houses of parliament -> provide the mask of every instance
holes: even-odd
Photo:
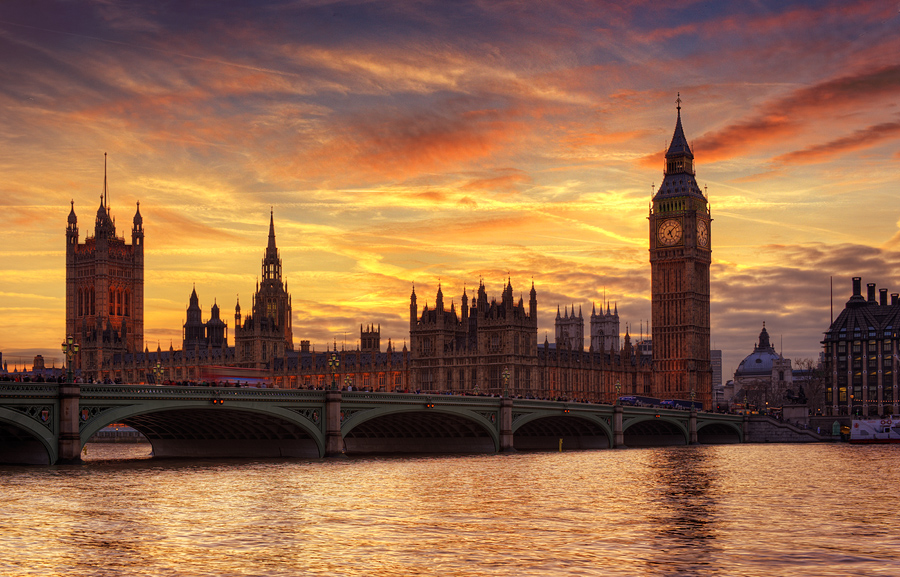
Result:
[[[270,216],[268,236],[261,264],[261,275],[246,316],[236,301],[231,337],[217,302],[204,322],[197,290],[190,291],[181,347],[151,351],[143,342],[144,231],[139,202],[133,218],[130,244],[117,234],[109,205],[106,178],[92,233],[81,243],[73,200],[66,235],[66,331],[82,345],[75,359],[75,369],[84,381],[165,382],[216,380],[255,371],[281,388],[329,387],[332,382],[360,389],[499,394],[609,402],[622,394],[698,400],[707,408],[711,406],[710,305],[711,219],[707,199],[696,183],[693,154],[683,131],[679,97],[674,134],[665,156],[664,178],[651,203],[648,217],[652,312],[652,354],[646,342],[638,347],[627,330],[621,339],[618,309],[607,302],[592,306],[587,348],[582,307],[556,311],[554,342],[538,342],[538,296],[533,282],[526,303],[522,295],[516,300],[512,280],[508,278],[498,298],[490,298],[482,280],[470,298],[467,290],[447,308],[440,285],[432,305],[419,306],[414,286],[409,298],[409,345],[399,350],[389,341],[383,350],[379,324],[360,325],[360,340],[356,350],[311,351],[308,339],[294,347],[290,293],[282,275],[282,262],[276,243],[274,212]]]

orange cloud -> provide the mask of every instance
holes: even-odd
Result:
[[[604,133],[585,133],[572,135],[564,142],[571,147],[576,148],[589,147],[621,143],[647,136],[650,131],[644,130],[627,131]],[[654,166],[660,162],[658,157],[654,157]]]
[[[286,177],[304,176],[342,180],[348,176],[347,167],[353,167],[352,177],[402,180],[434,172],[462,170],[501,151],[509,153],[508,144],[522,138],[528,127],[519,110],[482,109],[457,112],[445,108],[442,112],[422,113],[377,119],[358,119],[342,127],[336,127],[337,135],[316,147],[287,159],[278,170]]]
[[[153,233],[153,249],[172,246],[179,247],[186,243],[205,242],[219,243],[226,241],[247,242],[244,238],[226,230],[202,223],[179,212],[158,206],[141,209],[148,235]],[[171,231],[167,233],[163,231]]]
[[[841,153],[869,148],[887,140],[895,138],[900,134],[900,122],[892,122],[879,124],[855,131],[852,135],[836,139],[826,143],[812,146],[776,157],[774,161],[781,164],[811,164],[825,161]]]
[[[459,189],[467,191],[489,191],[510,193],[519,192],[521,185],[532,183],[532,178],[527,174],[521,171],[516,170],[512,170],[509,174],[499,176],[476,179],[470,181],[462,185]]]
[[[753,116],[730,124],[719,130],[705,134],[696,140],[695,152],[701,151],[705,162],[725,160],[769,144],[782,144],[787,137],[819,124],[823,116],[832,115],[841,110],[856,110],[875,99],[885,97],[900,98],[900,65],[892,65],[843,76],[825,81],[793,91],[785,97],[766,103],[761,111]],[[657,166],[662,156],[657,153],[640,158],[639,163],[643,166]],[[818,152],[810,151],[809,158]],[[840,143],[845,146],[850,146],[849,142]],[[881,127],[878,132],[883,133],[885,129]]]

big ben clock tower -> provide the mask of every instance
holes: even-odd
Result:
[[[710,359],[710,291],[709,271],[711,260],[711,220],[707,200],[695,180],[694,157],[683,132],[680,114],[680,94],[677,103],[678,116],[673,137],[665,157],[664,179],[652,202],[649,218],[649,244],[651,271],[653,360],[654,372],[654,396],[666,399],[694,399],[703,403],[704,408],[710,409],[712,402],[712,377]]]

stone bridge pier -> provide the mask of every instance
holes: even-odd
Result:
[[[325,422],[326,428],[325,457],[334,457],[344,455],[344,443],[341,428],[342,421],[341,416],[341,404],[342,396],[339,390],[327,391],[325,397]]]
[[[76,383],[65,383],[59,385],[59,422],[58,463],[77,463],[81,461],[81,449],[82,445],[79,427],[80,393],[80,385]]]

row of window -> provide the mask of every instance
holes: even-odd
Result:
[[[853,404],[857,404],[865,402],[878,402],[878,391],[877,387],[866,387],[856,386],[850,387],[842,386],[838,388],[838,402],[845,405],[851,398],[848,394],[852,395]],[[881,402],[886,403],[890,403],[894,402],[894,396],[892,387],[882,388],[882,397]],[[826,388],[826,398],[831,399],[833,395],[834,388]],[[866,395],[862,395],[865,391]]]
[[[122,316],[129,317],[131,300],[129,291],[121,289],[110,289],[109,294],[108,307],[110,316]],[[76,316],[96,315],[96,303],[95,290],[91,287],[76,290]]]

